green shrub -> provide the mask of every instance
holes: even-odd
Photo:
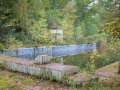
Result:
[[[0,43],[0,50],[4,50],[4,46]]]
[[[3,69],[4,67],[4,66],[1,62],[0,64],[0,69]]]

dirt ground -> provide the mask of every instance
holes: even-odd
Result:
[[[49,80],[39,79],[35,77],[32,77],[26,74],[20,73],[16,72],[18,73],[7,71],[9,70],[1,70],[0,68],[0,90],[69,90],[69,87],[68,87],[64,85],[59,82],[53,82]]]
[[[13,72],[3,69],[5,70],[0,69],[0,90],[120,90],[120,87],[116,86],[118,87],[114,86],[110,87],[105,87],[98,84],[92,83],[95,85],[93,85],[91,84],[88,88],[88,86],[76,88],[68,86],[65,85],[60,82],[53,82],[49,80],[42,79],[36,78],[36,77],[21,73],[17,72]],[[92,87],[90,86],[92,85]]]
[[[114,74],[118,72],[118,64],[116,63],[114,63],[112,64],[101,68],[96,71],[96,75],[100,76],[103,78],[98,78],[98,82],[90,82],[86,83],[88,82],[82,83],[82,86],[84,87],[77,87],[77,88],[70,86],[65,85],[60,82],[54,82],[50,80],[40,79],[34,76],[28,75],[23,73],[17,72],[13,71],[15,72],[2,68],[4,67],[0,67],[0,90],[120,90],[120,75],[118,75]],[[109,78],[104,78],[102,77],[106,77],[109,76]],[[88,76],[84,77],[87,79]],[[80,78],[82,77],[81,75]],[[101,83],[103,84],[100,84]]]

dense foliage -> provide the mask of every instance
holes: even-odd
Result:
[[[111,12],[111,15],[107,18],[111,19],[104,24],[104,28],[102,30],[103,33],[108,34],[111,36],[111,48],[119,49],[117,48],[119,48],[118,45],[119,47],[120,35],[120,1],[116,0],[113,0],[113,2],[110,8],[107,9]]]
[[[106,17],[110,16],[115,13],[110,14],[112,13],[107,9],[109,8],[113,5],[111,0],[97,0],[99,1],[93,0],[44,0],[0,0],[0,43],[1,43],[7,47],[7,48],[12,45],[16,45],[16,47],[27,46],[33,46],[31,45],[38,46],[43,45],[64,44],[75,44],[88,43],[92,43],[97,42],[100,38],[101,40],[101,35],[97,34],[98,30],[100,30],[102,26],[106,21],[110,21],[110,19],[106,19]],[[55,40],[53,35],[50,32],[50,26],[56,24],[60,26],[63,31],[63,41],[57,40]],[[103,34],[102,37],[106,37]]]

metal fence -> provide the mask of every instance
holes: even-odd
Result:
[[[43,47],[39,47],[35,48],[36,47],[26,48],[19,48],[14,50],[10,50],[6,49],[2,51],[0,51],[0,55],[6,55],[15,57],[27,59],[32,60],[34,60],[37,55],[46,53],[47,54],[53,57],[53,58],[55,57],[59,57],[64,56],[73,55],[77,54],[90,52],[96,49],[97,47],[97,45],[95,44],[83,44],[79,45],[69,45],[59,46],[55,46],[45,47],[47,46]]]

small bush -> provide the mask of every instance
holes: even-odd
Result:
[[[4,50],[4,46],[0,43],[0,50]]]
[[[51,76],[50,79],[51,81],[56,82],[57,80],[55,76]]]
[[[0,69],[3,69],[4,67],[2,63],[0,63]]]

